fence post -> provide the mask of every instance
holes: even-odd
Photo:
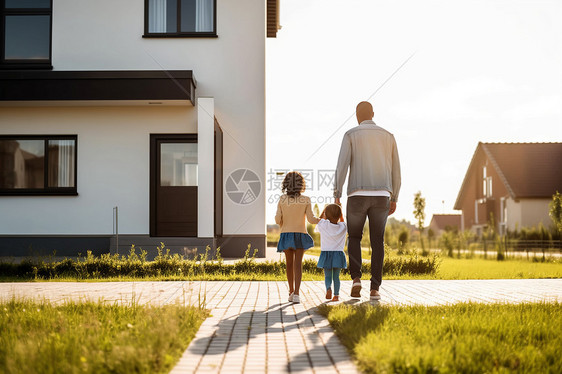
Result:
[[[118,255],[119,253],[119,243],[118,224],[118,206],[115,206],[113,209],[114,232],[116,244],[116,246],[115,250]]]

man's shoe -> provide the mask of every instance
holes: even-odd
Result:
[[[370,300],[380,300],[381,298],[380,294],[378,290],[371,290],[370,295]]]
[[[351,297],[356,298],[360,298],[361,296],[360,292],[361,292],[362,287],[360,278],[355,278],[353,281],[351,292]]]
[[[332,292],[331,288],[327,290],[325,298],[329,300],[332,299]]]

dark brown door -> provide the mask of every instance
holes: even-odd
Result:
[[[197,171],[198,167],[197,154],[197,139],[195,134],[187,135],[151,135],[151,210],[150,214],[151,228],[151,236],[197,237]]]

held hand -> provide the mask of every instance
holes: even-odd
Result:
[[[340,206],[341,206],[341,202],[340,198],[335,198],[335,202],[334,203]]]
[[[390,205],[389,214],[387,215],[392,215],[396,210],[397,203],[392,201],[391,200]]]

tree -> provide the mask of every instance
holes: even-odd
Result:
[[[424,229],[425,211],[424,213],[426,203],[425,202],[425,198],[423,198],[419,190],[414,196],[414,209],[413,213],[415,217],[418,221],[417,227],[420,233],[420,241],[423,253],[425,251],[424,243],[422,237]]]
[[[432,240],[435,236],[435,235],[434,231],[430,228],[428,230],[427,236],[428,234],[428,244],[430,250],[432,245]]]
[[[553,222],[559,233],[562,233],[562,195],[557,190],[556,193],[552,196],[552,200],[549,205],[549,215]]]

